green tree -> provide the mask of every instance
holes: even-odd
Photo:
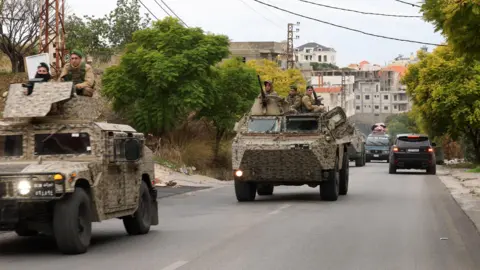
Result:
[[[415,133],[419,132],[419,130],[417,126],[413,115],[412,114],[407,112],[407,113],[394,114],[386,118],[385,123],[387,126],[389,135],[393,138],[395,138],[397,134],[406,133]]]
[[[125,53],[122,57],[119,65],[108,68],[102,78],[103,86],[103,93],[112,103],[114,110],[125,114],[135,125],[141,131],[159,135],[174,128],[178,119],[185,119],[187,114],[212,105],[216,91],[211,85],[210,77],[215,73],[213,66],[229,55],[229,41],[227,36],[220,35],[206,34],[199,28],[184,28],[177,19],[167,18],[156,22],[151,27],[135,32],[133,36],[133,43],[127,45]]]
[[[200,111],[199,116],[204,117],[210,120],[216,128],[216,132],[214,150],[214,157],[217,158],[220,146],[220,142],[226,133],[233,130],[236,121],[238,121],[244,113],[248,111],[252,105],[255,98],[259,92],[259,87],[255,69],[247,67],[240,58],[232,58],[223,62],[220,66],[216,68],[216,75],[212,79],[212,86],[215,91],[213,99],[213,105],[209,107],[205,107]]]
[[[339,68],[339,67],[333,64],[327,63],[319,63],[315,62],[310,64],[315,71],[322,70],[338,70]]]
[[[455,51],[466,56],[472,56],[478,60],[480,59],[480,0],[460,0],[456,1],[434,0],[426,0],[422,7],[425,20],[434,24],[436,31],[440,31],[447,38],[448,43],[452,45]]]
[[[439,47],[432,53],[426,53],[420,50],[418,54],[420,62],[410,65],[402,81],[407,87],[407,92],[412,98],[415,110],[419,116],[425,130],[433,137],[441,137],[446,134],[454,139],[464,136],[468,137],[473,146],[477,162],[480,162],[480,61],[465,61],[465,57],[457,58],[451,46]]]

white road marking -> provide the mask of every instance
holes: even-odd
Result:
[[[273,211],[268,214],[271,215],[272,215],[280,213],[281,211],[291,206],[290,204],[286,204]]]
[[[188,263],[188,261],[178,261],[174,263],[170,265],[168,265],[167,267],[160,269],[163,270],[174,270],[179,268],[184,265]]]

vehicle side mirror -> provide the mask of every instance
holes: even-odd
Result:
[[[431,142],[433,143],[430,144],[434,147],[436,147],[436,143]]]
[[[137,161],[141,156],[141,144],[138,140],[134,139],[130,139],[125,142],[125,159],[128,161]]]

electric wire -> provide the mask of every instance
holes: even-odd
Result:
[[[298,13],[293,12],[276,6],[268,4],[258,0],[252,0],[259,3],[281,11],[295,15],[303,18],[319,22],[325,24],[344,29],[359,33],[366,35],[373,36],[379,38],[387,39],[404,42],[420,44],[425,45],[441,46],[445,46],[445,45],[433,43],[417,41],[413,40],[396,38],[365,32],[361,30],[351,28],[332,23],[303,15]]]
[[[240,1],[244,4],[249,8],[258,14],[271,23],[276,26],[283,30],[284,30],[284,27],[279,26],[278,24],[273,21],[269,19],[265,16],[246,3],[244,0],[238,0]]]
[[[414,15],[401,15],[391,14],[377,13],[367,12],[349,9],[331,6],[314,2],[303,0],[298,0],[298,1],[310,4],[324,7],[334,9],[351,12],[358,13],[366,15],[372,15],[381,16],[394,17],[413,18],[422,18],[422,16]]]
[[[399,0],[394,0],[396,1],[404,4],[411,5],[413,7],[422,7],[416,4],[411,3]]]
[[[153,12],[149,11],[151,10],[149,9],[148,8],[141,0],[138,0],[143,7],[156,19],[158,20],[158,19]]]
[[[159,0],[176,16],[188,29],[188,26],[175,12],[170,8],[168,4],[164,3],[166,2],[162,0]],[[156,3],[156,0],[155,1]]]

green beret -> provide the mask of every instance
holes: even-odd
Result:
[[[79,50],[75,49],[71,51],[70,55],[74,54],[80,57],[81,58],[85,57],[84,56],[82,52]]]

